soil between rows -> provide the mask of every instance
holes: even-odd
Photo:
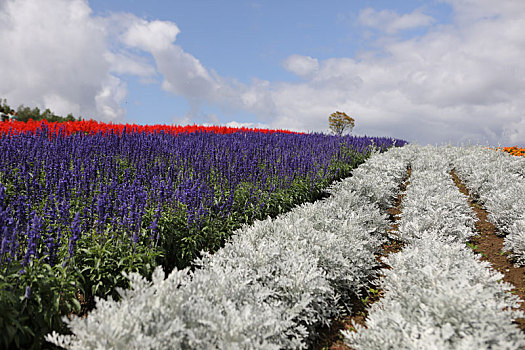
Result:
[[[481,204],[474,200],[466,187],[452,169],[450,173],[456,185],[463,194],[467,195],[469,204],[476,214],[478,219],[475,226],[479,234],[475,236],[471,239],[472,247],[475,252],[481,255],[481,260],[490,262],[493,268],[504,275],[503,281],[510,283],[515,287],[510,292],[520,297],[521,301],[521,305],[520,309],[525,313],[525,267],[516,267],[508,258],[508,253],[503,253],[503,246],[504,238],[498,234],[500,233],[492,222],[488,221],[488,213]],[[525,333],[525,318],[515,319],[515,323]]]
[[[344,343],[341,333],[342,330],[354,330],[353,323],[366,327],[366,318],[368,314],[367,310],[369,306],[380,299],[383,293],[378,287],[372,283],[369,290],[361,290],[361,294],[366,298],[361,299],[356,296],[352,299],[352,314],[342,318],[334,320],[331,326],[320,330],[320,337],[313,347],[316,350],[345,350],[352,349]],[[400,185],[397,197],[392,208],[388,209],[390,224],[389,233],[394,235],[397,230],[398,226],[397,222],[400,218],[403,197],[411,174],[411,169],[407,167],[407,174]],[[390,269],[390,267],[383,262],[382,258],[388,256],[389,254],[401,251],[404,245],[401,241],[389,240],[390,241],[382,245],[381,254],[375,255],[380,264],[376,269]]]
[[[515,287],[510,291],[521,298],[521,310],[525,313],[525,267],[516,267],[508,258],[508,254],[502,252],[504,238],[498,235],[498,231],[493,223],[488,220],[488,213],[481,204],[474,200],[466,187],[457,176],[453,169],[450,174],[459,191],[467,196],[469,205],[476,214],[477,218],[475,225],[478,234],[471,239],[472,247],[475,252],[481,255],[481,260],[490,262],[493,268],[504,275],[503,281],[510,283]],[[339,319],[335,319],[331,327],[320,329],[320,339],[311,347],[315,350],[352,350],[344,343],[341,330],[354,330],[352,322],[366,327],[367,310],[369,306],[380,299],[383,293],[377,286],[371,285],[375,292],[363,291],[363,295],[369,296],[362,300],[356,297],[352,306],[353,314]],[[392,208],[388,210],[391,223],[389,233],[394,234],[397,230],[397,222],[402,211],[402,201],[406,187],[409,183],[411,171],[409,167],[406,177],[400,187],[399,194]],[[403,247],[403,243],[392,240],[383,245],[382,254],[376,257],[381,263],[380,268],[391,268],[380,260],[392,253],[399,252]],[[525,333],[525,318],[513,321]]]

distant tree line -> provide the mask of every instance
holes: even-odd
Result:
[[[62,122],[82,120],[81,116],[78,119],[74,117],[72,113],[70,113],[65,117],[59,116],[55,114],[49,109],[47,108],[42,112],[37,106],[32,109],[23,105],[19,105],[17,109],[11,108],[7,103],[7,99],[0,99],[0,113],[9,114],[11,110],[15,110],[16,115],[15,118],[18,121],[26,122],[30,119],[37,120],[46,120],[50,122]]]

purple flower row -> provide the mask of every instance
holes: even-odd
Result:
[[[361,153],[367,152],[371,144],[380,147],[400,146],[406,142],[387,138],[353,137],[339,137],[320,134],[267,134],[250,132],[229,134],[203,133],[181,134],[174,136],[162,133],[101,133],[93,135],[53,133],[45,129],[34,133],[11,135],[0,139],[0,267],[14,260],[27,264],[33,257],[44,258],[51,264],[65,263],[74,256],[76,242],[83,237],[101,241],[109,237],[126,237],[136,243],[146,241],[153,245],[158,241],[158,221],[166,210],[185,210],[188,230],[198,230],[209,217],[225,218],[239,208],[234,195],[241,187],[249,191],[250,203],[255,207],[265,205],[261,193],[269,194],[289,187],[298,179],[306,180],[313,186],[324,179],[335,175],[334,163],[339,162],[352,162],[353,155],[344,149],[352,149]]]

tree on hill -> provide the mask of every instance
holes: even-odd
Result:
[[[64,117],[54,114],[49,108],[42,112],[38,107],[31,108],[27,107],[22,104],[16,110],[16,120],[19,121],[26,122],[30,119],[37,120],[46,120],[50,122],[61,122],[81,120],[80,116],[77,120],[71,113]],[[13,109],[7,103],[7,99],[0,99],[0,112],[7,114]]]
[[[329,126],[332,131],[335,135],[342,136],[345,131],[351,132],[355,124],[355,120],[343,112],[336,111],[329,116]]]

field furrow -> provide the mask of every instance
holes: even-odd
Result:
[[[475,215],[468,205],[467,199],[455,186],[449,173],[452,167],[446,150],[431,147],[423,148],[408,146],[403,149],[416,155],[412,163],[411,180],[403,200],[402,217],[399,224],[398,236],[407,243],[404,249],[387,257],[384,262],[392,268],[383,271],[384,275],[380,280],[380,286],[385,292],[382,298],[371,306],[364,328],[356,324],[357,332],[344,331],[348,345],[356,349],[446,349],[469,348],[483,349],[500,348],[516,349],[525,346],[525,335],[512,323],[515,318],[522,316],[517,310],[519,299],[508,292],[511,286],[499,280],[504,276],[490,268],[490,264],[479,259],[466,244],[474,234]]]
[[[512,156],[504,152],[496,152],[480,147],[471,147],[458,150],[454,163],[457,173],[475,198],[479,200],[489,213],[489,218],[496,226],[501,234],[505,236],[504,245],[504,250],[509,252],[514,261],[518,265],[525,266],[525,158]]]
[[[516,266],[509,257],[508,253],[504,253],[504,237],[501,236],[493,223],[488,220],[488,213],[479,202],[472,198],[468,190],[455,173],[453,170],[451,174],[460,191],[469,197],[468,201],[469,205],[476,214],[477,220],[475,224],[478,235],[471,238],[469,245],[473,251],[480,255],[480,260],[489,262],[492,268],[503,274],[503,280],[513,286],[509,293],[519,296],[521,305],[520,308],[525,314],[525,266]],[[514,319],[514,321],[524,333],[525,331],[525,318]]]

